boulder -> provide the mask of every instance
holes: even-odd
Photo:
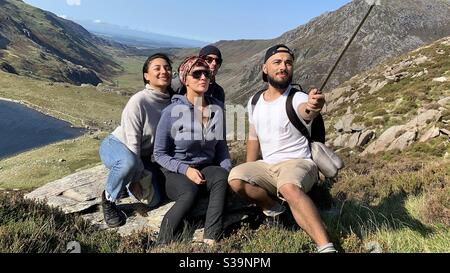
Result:
[[[413,60],[414,64],[419,65],[424,63],[428,61],[428,57],[426,56],[420,56]]]
[[[438,121],[442,116],[440,112],[441,111],[431,109],[426,111],[411,119],[411,121],[404,126],[408,129],[416,128],[422,128],[426,126],[429,122]]]
[[[440,131],[439,128],[433,126],[433,127],[428,130],[420,139],[419,142],[426,142],[430,140],[439,136],[440,135]]]
[[[334,126],[334,127],[337,132],[341,132],[350,133],[352,132],[352,123],[355,117],[353,114],[345,114]]]
[[[354,132],[362,132],[366,127],[365,128],[364,124],[360,123],[354,123],[356,124],[352,124],[351,127],[351,131]]]
[[[376,140],[369,145],[361,154],[361,156],[364,156],[368,154],[373,154],[386,150],[386,149],[398,136],[398,134],[404,132],[405,128],[406,127],[402,125],[398,125],[389,128]]]
[[[325,94],[326,98],[325,97],[326,101],[334,101],[342,97],[343,95],[344,94],[351,91],[351,86],[347,86],[343,87],[337,88],[328,93]]]
[[[357,146],[362,147],[369,143],[371,139],[375,136],[375,132],[372,130],[367,130],[362,132],[358,140]]]
[[[353,93],[350,97],[350,100],[355,101],[359,99],[359,92],[357,92]]]
[[[413,131],[409,131],[397,138],[391,143],[387,149],[387,151],[394,150],[398,149],[398,150],[402,151],[409,146],[416,140],[417,136],[417,130]]]
[[[351,136],[350,134],[339,134],[339,135],[333,142],[333,146],[338,147],[343,147],[347,146],[347,142]]]
[[[403,79],[409,76],[410,74],[411,73],[404,71],[406,72],[401,72],[394,75],[385,75],[385,77],[387,80],[387,82],[398,82]]]
[[[450,80],[446,77],[437,77],[439,78],[435,78],[431,81],[438,82],[440,82],[441,83],[449,81]]]
[[[355,148],[358,144],[359,137],[361,136],[361,132],[357,132],[352,135],[351,136],[348,141],[346,146],[350,148]]]
[[[442,134],[444,134],[450,137],[450,131],[446,129],[442,129],[441,127],[440,132]]]
[[[438,101],[438,105],[439,104],[444,107],[448,105],[450,102],[450,97],[446,97],[446,98],[441,99]]]
[[[381,81],[377,81],[377,80],[368,85],[371,89],[369,90],[369,94],[373,94],[377,92],[383,88],[388,82],[387,80]]]

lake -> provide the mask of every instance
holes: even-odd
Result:
[[[0,159],[7,157],[35,148],[45,146],[49,144],[68,139],[76,138],[84,134],[86,130],[79,128],[72,128],[70,123],[48,116],[20,104],[8,101],[0,100]]]

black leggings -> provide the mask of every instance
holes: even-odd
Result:
[[[163,244],[167,244],[174,240],[177,232],[180,228],[180,225],[187,214],[191,209],[197,200],[200,191],[206,190],[209,194],[209,201],[205,219],[204,238],[217,240],[221,236],[223,227],[222,218],[227,190],[227,185],[228,171],[218,166],[210,166],[199,169],[203,175],[207,185],[195,185],[186,175],[174,173],[163,168],[163,172],[165,176],[166,190],[167,195],[172,201],[176,201],[172,208],[167,212],[162,221],[158,239],[158,243]]]

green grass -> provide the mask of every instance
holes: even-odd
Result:
[[[330,188],[334,199],[334,207],[338,213],[320,212],[332,241],[341,252],[370,252],[369,244],[379,245],[383,252],[450,252],[449,240],[450,236],[450,174],[449,161],[437,161],[434,156],[417,158],[410,155],[391,152],[389,160],[376,157],[363,159],[358,157],[344,157],[348,167],[342,171],[337,182]],[[315,252],[315,245],[307,234],[293,225],[269,225],[251,221],[240,228],[230,232],[217,246],[213,247],[192,243],[187,240],[162,247],[155,244],[156,237],[154,233],[142,231],[123,238],[114,233],[96,230],[74,215],[65,215],[44,205],[21,200],[18,196],[10,193],[4,197],[0,193],[0,252],[61,252],[68,241],[75,240],[80,241],[85,252],[185,253],[286,253]]]
[[[65,215],[62,211],[49,207],[42,203],[35,203],[31,201],[22,199],[18,193],[0,193],[0,253],[61,253],[66,251],[67,242],[76,241],[80,242],[83,252],[114,252],[118,249],[121,239],[117,233],[106,231],[98,231],[81,218],[73,215]]]
[[[100,162],[98,151],[100,142],[107,134],[102,132],[97,134],[83,136],[77,139],[64,141],[26,152],[20,154],[0,161],[0,188],[9,189],[14,189],[31,190],[52,181],[59,179],[76,172],[99,164]]]
[[[124,68],[124,72],[115,77],[113,81],[119,88],[129,90],[134,92],[139,91],[143,89],[142,68],[146,59],[145,57],[139,56],[124,56],[122,57],[116,57],[116,58],[120,65]]]
[[[87,126],[106,129],[112,129],[120,120],[122,110],[129,98],[112,93],[106,93],[97,91],[95,87],[79,87],[67,84],[53,84],[48,82],[35,80],[2,72],[0,72],[0,97],[21,101],[34,108],[57,118],[68,121],[77,126]]]

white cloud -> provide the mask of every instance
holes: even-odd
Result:
[[[67,19],[67,15],[58,15],[58,17],[65,19]]]
[[[92,22],[96,23],[101,23],[101,20],[97,19]]]
[[[66,3],[70,6],[80,6],[81,4],[81,0],[66,0]]]

